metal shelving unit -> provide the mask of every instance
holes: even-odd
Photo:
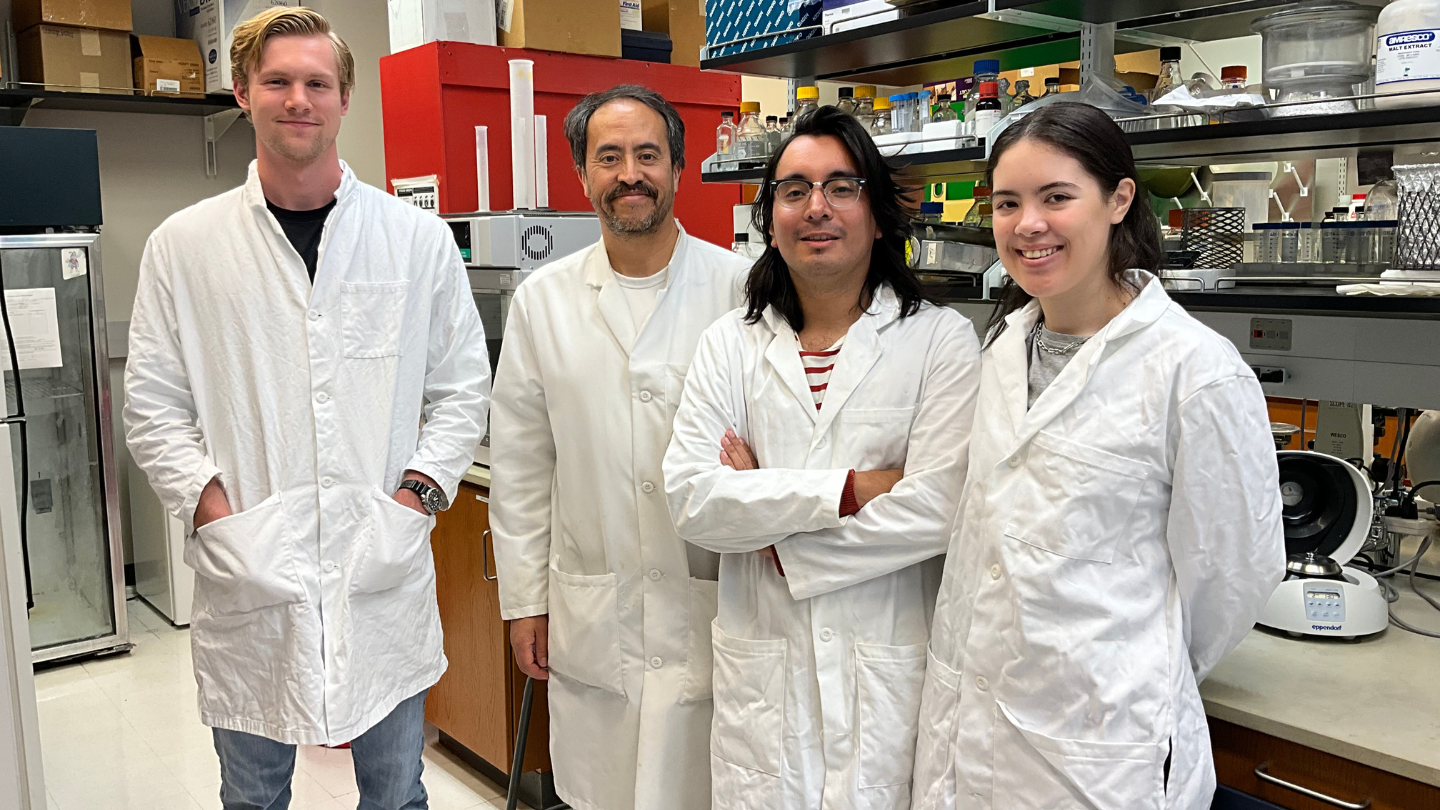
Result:
[[[1211,163],[1309,159],[1340,156],[1353,150],[1440,141],[1440,106],[1387,110],[1367,110],[1351,113],[1292,117],[1206,125],[1132,133],[1127,136],[1138,162],[1149,164],[1204,166]],[[983,147],[907,155],[898,159],[907,177],[934,182],[984,173],[986,152]],[[750,169],[734,171],[702,171],[703,182],[755,183],[763,176],[763,169]]]
[[[206,116],[239,108],[232,96],[211,95],[201,99],[158,96],[147,96],[69,91],[55,91],[38,88],[0,88],[0,107],[10,118],[12,124],[17,125],[22,121],[26,112],[33,108],[112,112],[126,112],[177,115]]]

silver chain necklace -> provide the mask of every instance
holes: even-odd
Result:
[[[1078,348],[1088,341],[1089,336],[1077,338],[1070,342],[1060,345],[1051,344],[1042,336],[1043,319],[1038,319],[1032,331],[1032,339],[1037,348],[1048,354],[1058,356],[1066,355]]]

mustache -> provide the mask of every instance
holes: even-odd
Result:
[[[658,192],[654,187],[643,181],[633,184],[619,183],[606,194],[605,199],[606,202],[612,202],[622,196],[630,194],[639,193],[645,194],[653,199],[658,197]]]

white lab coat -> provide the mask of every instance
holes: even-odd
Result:
[[[484,336],[457,247],[442,221],[358,181],[347,166],[322,236],[313,291],[305,266],[266,207],[254,162],[245,185],[174,214],[153,233],[145,249],[131,325],[124,415],[130,452],[169,511],[181,518],[189,532],[200,492],[217,475],[235,513],[189,533],[184,558],[197,574],[191,637],[202,722],[300,745],[350,741],[385,717],[399,702],[434,684],[445,668],[428,536],[434,521],[391,499],[406,468],[428,474],[452,497],[485,426],[489,383]]]
[[[550,739],[556,790],[576,810],[694,810],[709,806],[708,740],[711,669],[709,626],[715,612],[717,557],[680,541],[665,506],[661,464],[691,358],[703,329],[739,303],[747,260],[681,232],[669,264],[669,282],[638,335],[622,286],[615,280],[603,242],[553,262],[522,283],[511,304],[497,375],[491,434],[492,487],[491,516],[503,619],[548,614]]]
[[[986,352],[967,480],[935,615],[915,775],[915,808],[921,810],[1046,808],[1050,810],[1202,810],[1209,807],[1215,783],[1205,716],[1196,684],[1245,636],[1283,572],[1285,560],[1277,468],[1264,397],[1254,375],[1232,345],[1185,313],[1150,275],[1131,270],[1134,280],[1151,280],[1124,310],[1083,346],[1027,413],[1027,337],[1040,312],[1035,302],[1007,317],[1008,328]]]
[[[979,371],[979,347],[971,326],[953,310],[928,305],[902,320],[896,295],[885,285],[868,311],[851,326],[835,362],[821,411],[815,409],[793,330],[772,308],[756,324],[743,323],[744,311],[732,312],[706,332],[696,355],[664,466],[671,511],[681,536],[722,555],[719,608],[714,632],[715,716],[710,744],[715,810],[902,810],[908,806],[927,638],[943,553],[962,484]],[[904,480],[848,518],[838,516],[847,471],[904,468]],[[736,472],[718,463],[719,438],[731,427],[752,446],[762,469]],[[784,568],[782,579],[768,556],[753,553],[774,543]]]

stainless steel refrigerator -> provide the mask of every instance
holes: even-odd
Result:
[[[17,482],[33,660],[37,662],[129,648],[112,429],[108,358],[98,233],[0,235],[0,276],[4,290],[0,316],[8,341],[4,358],[5,416],[14,450],[14,474]]]

